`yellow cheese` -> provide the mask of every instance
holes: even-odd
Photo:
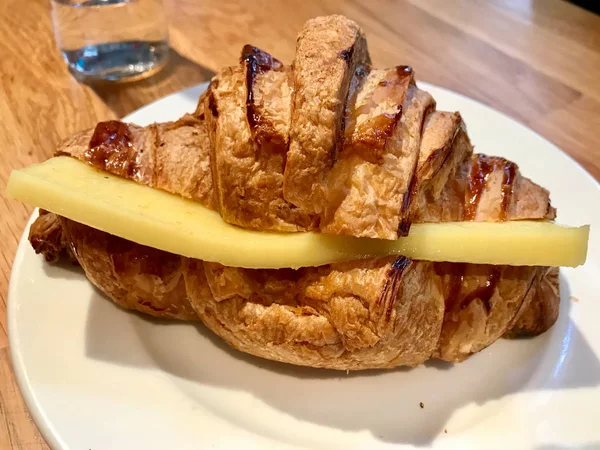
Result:
[[[590,226],[573,228],[542,222],[413,224],[408,237],[392,241],[336,236],[314,233],[278,233],[249,231],[224,223],[219,214],[191,201],[97,170],[75,159],[63,156],[51,159],[43,163],[12,172],[7,189],[7,196],[42,208],[95,228],[132,241],[177,254],[232,266],[251,268],[275,268],[311,266],[383,255],[403,255],[415,259],[441,261],[516,265],[575,266],[585,263]]]

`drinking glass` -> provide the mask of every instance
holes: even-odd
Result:
[[[72,74],[80,81],[108,80],[115,81],[139,79],[148,76],[157,71],[165,65],[169,54],[168,39],[168,28],[162,0],[50,0],[54,30],[57,43]]]

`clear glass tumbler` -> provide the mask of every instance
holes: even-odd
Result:
[[[165,65],[169,54],[168,39],[168,28],[162,0],[50,0],[56,41],[71,72],[77,79],[85,82],[101,80],[117,81],[138,79],[148,76],[157,71]]]

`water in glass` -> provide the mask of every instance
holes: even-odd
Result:
[[[51,0],[53,21],[57,43],[71,71],[81,81],[137,79],[149,75],[163,67],[169,54],[168,41],[168,30],[162,0]]]

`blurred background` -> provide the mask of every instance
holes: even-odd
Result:
[[[102,81],[134,81],[148,77],[165,67],[169,59],[169,24],[174,15],[168,16],[165,7],[165,1],[170,12],[178,11],[179,3],[166,0],[50,0],[52,21],[56,43],[71,73],[77,80],[90,84]],[[596,13],[600,7],[600,2],[589,0],[568,0],[573,4]],[[266,17],[276,17],[277,9],[271,10],[270,5],[249,3],[254,7],[264,10],[248,11],[259,16],[264,13]],[[528,9],[535,13],[538,2],[529,2]],[[198,16],[199,9],[192,11]],[[333,4],[335,8],[344,4]],[[523,0],[522,7],[528,2]]]

